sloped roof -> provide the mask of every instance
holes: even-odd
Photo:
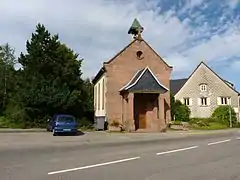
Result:
[[[187,81],[189,79],[185,78],[183,79],[178,79],[170,80],[170,90],[173,95],[175,95],[182,87]]]
[[[212,72],[221,80],[230,88],[239,94],[239,93],[233,86],[235,85],[230,82],[221,78],[218,74],[213,71],[207,64],[202,61],[195,69],[190,75],[188,78],[178,79],[176,79],[170,80],[170,90],[173,95],[174,95],[180,91],[180,90],[188,80],[196,71],[200,66],[202,64],[203,64]]]
[[[142,29],[143,31],[143,28],[140,24],[138,20],[135,18],[129,30],[128,29],[128,34],[135,34],[138,29]]]
[[[164,92],[169,90],[168,88],[161,84],[157,78],[153,73],[148,67],[145,68],[137,71],[130,81],[123,87],[118,91],[122,91],[131,90],[140,91],[144,91],[148,92],[153,91],[164,91]]]

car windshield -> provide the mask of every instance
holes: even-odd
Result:
[[[70,116],[60,116],[59,118],[58,116],[57,122],[65,122],[70,123],[75,122],[75,118]]]

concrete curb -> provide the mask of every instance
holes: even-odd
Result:
[[[239,130],[240,130],[240,128],[231,128],[233,129],[216,130],[200,130],[180,131],[168,131],[165,133],[174,134],[184,134],[188,135],[195,134],[205,134],[220,133],[233,132]],[[30,129],[12,129],[4,128],[0,128],[0,133],[28,133],[47,132],[46,129],[36,129],[38,128]],[[119,134],[114,132],[107,132],[105,133],[112,134]],[[129,134],[127,133],[119,133],[121,135],[122,134]],[[147,134],[145,133],[138,133],[141,134]],[[81,131],[80,128],[79,131]],[[87,130],[86,132],[88,132]],[[91,130],[90,132],[92,132]]]

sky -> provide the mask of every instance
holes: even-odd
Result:
[[[211,68],[223,78],[235,84],[236,88],[240,90],[239,72],[240,66],[240,4],[239,0],[50,0],[21,0],[21,4],[16,0],[1,0],[0,11],[0,44],[8,43],[16,49],[17,57],[21,52],[26,53],[26,42],[35,30],[37,23],[43,23],[52,34],[58,34],[61,41],[66,44],[76,52],[80,54],[84,59],[82,68],[84,77],[94,77],[102,65],[104,61],[108,61],[112,57],[124,47],[131,42],[132,38],[127,32],[134,18],[138,19],[144,28],[143,37],[157,52],[168,64],[173,66],[172,79],[188,77],[198,64],[202,61],[206,62]]]

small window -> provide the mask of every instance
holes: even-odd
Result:
[[[201,84],[200,87],[200,91],[203,92],[207,91],[207,85],[205,84]]]
[[[142,59],[143,57],[143,52],[142,51],[138,51],[137,50],[136,55],[138,59]]]
[[[190,105],[190,99],[188,98],[184,98],[184,104],[188,106]]]
[[[223,105],[227,105],[228,103],[228,98],[226,97],[221,97],[221,104]]]
[[[201,100],[201,105],[203,106],[207,106],[207,98],[206,97],[202,97]]]

